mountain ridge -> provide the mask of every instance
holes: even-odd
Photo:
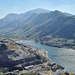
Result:
[[[12,19],[9,15],[7,18],[7,16],[4,18],[0,20],[0,29],[1,35],[7,37],[7,36],[10,37],[10,36],[12,37],[25,38],[25,39],[27,38],[32,39],[36,39],[41,37],[48,36],[63,38],[75,38],[74,33],[75,35],[74,30],[75,26],[74,23],[75,25],[74,20],[75,20],[74,16],[69,16],[60,11],[56,10],[54,11],[50,11],[42,9],[34,9],[36,10],[31,10],[25,13],[21,14],[20,13],[18,17],[14,17],[14,19],[12,15]],[[4,22],[4,19],[6,19],[6,22]],[[40,14],[36,14],[39,12],[40,12]],[[70,32],[70,36],[69,34],[68,32]],[[17,16],[16,13],[15,15]],[[72,30],[73,27],[73,32]],[[65,30],[65,34],[64,32]],[[46,12],[48,13],[45,13]]]

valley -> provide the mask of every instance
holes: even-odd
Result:
[[[75,50],[75,15],[73,15],[69,13],[65,13],[58,10],[51,11],[49,10],[38,8],[39,9],[30,10],[24,13],[19,14],[11,13],[5,16],[4,18],[0,19],[0,61],[1,59],[0,68],[0,73],[7,73],[7,74],[11,73],[15,73],[15,70],[19,75],[19,73],[23,74],[28,73],[33,73],[33,74],[37,73],[43,75],[48,73],[48,71],[54,73],[51,75],[56,75],[56,72],[59,70],[64,69],[64,67],[68,65],[66,65],[63,67],[53,62],[53,61],[57,60],[56,59],[52,61],[48,58],[47,51],[39,48],[28,45],[21,43],[15,42],[13,41],[20,40],[32,40],[37,43],[39,43],[43,45],[60,48],[60,50],[62,50],[65,55],[62,55],[61,53],[61,57],[63,58],[62,56],[65,56],[65,58],[70,56],[71,57],[73,55],[69,56],[71,55],[67,55],[67,57],[62,48],[65,48],[68,54],[69,53],[71,48],[71,50]],[[61,52],[59,50],[55,49],[54,50],[60,54]],[[55,57],[54,58],[58,57],[58,55],[54,55],[57,56]],[[57,61],[62,61],[61,59]],[[70,62],[69,58],[68,61]],[[50,51],[52,52],[51,49]],[[63,62],[62,64],[64,64]],[[74,62],[74,59],[73,60]],[[65,61],[66,63],[66,60]]]

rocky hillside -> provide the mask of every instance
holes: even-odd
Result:
[[[26,45],[21,44],[17,43],[16,43],[13,41],[8,40],[4,38],[5,39],[1,38],[0,41],[0,67],[3,68],[1,67],[6,68],[6,66],[8,70],[13,70],[18,68],[16,66],[20,65],[21,66],[25,65],[26,66],[31,65],[40,64],[47,61],[47,60],[44,59],[43,61],[42,56],[43,58],[47,58],[47,52],[41,49],[40,49]],[[19,66],[18,69],[20,69]]]
[[[49,60],[47,55],[47,51],[41,49],[31,46],[23,44],[17,43],[13,41],[3,38],[0,38],[0,72],[4,72],[2,73],[8,72],[12,72],[16,70],[21,71],[29,69],[31,69],[27,67],[33,66],[30,71],[35,68],[35,71],[37,67],[35,66],[39,65],[39,67],[42,67],[43,64],[47,64],[52,65],[52,63],[54,64],[51,60]],[[58,69],[62,69],[63,68],[55,64],[57,67],[56,68],[56,69],[52,66],[53,68],[52,69],[53,71],[57,71]]]

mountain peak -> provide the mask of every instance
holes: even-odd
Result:
[[[57,10],[53,11],[57,13],[63,13],[61,11]]]
[[[54,13],[52,14],[64,16],[69,16],[64,13],[58,10],[56,10],[51,12]]]
[[[50,10],[48,10],[41,8],[36,8],[38,9],[31,10],[31,12],[38,13],[38,14],[41,13],[50,13]]]

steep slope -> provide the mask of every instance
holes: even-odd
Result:
[[[12,18],[10,20],[10,16],[5,17],[5,18],[0,20],[0,34],[1,34],[0,36],[11,37],[19,38],[28,39],[26,38],[31,39],[39,39],[43,37],[48,36],[56,38],[56,37],[63,38],[71,38],[69,39],[75,38],[75,29],[74,31],[75,27],[75,17],[73,16],[69,16],[61,12],[56,10],[57,11],[50,11],[42,9],[34,9],[36,10],[31,10],[25,13],[17,15],[15,14],[14,13],[15,17],[14,18],[11,14]],[[7,21],[6,19],[7,17]],[[17,17],[18,16],[18,19]]]
[[[33,27],[34,27],[36,28],[32,28],[29,35],[26,37],[29,37],[33,35],[35,35],[35,36],[33,37],[37,36],[41,37],[53,34],[56,30],[60,28],[60,26],[64,25],[63,24],[67,19],[66,20],[67,16],[62,13],[58,11],[53,11],[55,12],[52,12],[48,14],[40,14],[32,23],[31,21],[31,26],[34,25]],[[34,34],[38,34],[36,35]],[[41,19],[42,19],[42,20],[41,21]],[[35,22],[35,20],[36,20],[36,21]],[[35,25],[35,23],[36,23],[36,24]],[[28,33],[29,33],[29,32],[28,31]],[[40,34],[41,34],[41,35],[40,36]]]
[[[51,71],[55,72],[60,69],[64,69],[64,68],[60,66],[55,63],[54,63],[50,60],[49,59],[47,55],[47,51],[46,51],[42,49],[41,49],[31,46],[19,43],[17,43],[11,40],[3,38],[0,38],[0,73],[7,73],[9,75],[8,73],[11,72],[12,74],[13,75],[14,72],[18,71],[19,74],[19,70],[22,74],[23,72],[21,71],[24,71],[24,73],[28,73],[32,72],[33,69],[33,71],[38,73],[39,72],[37,68],[39,68],[42,74],[42,72],[41,70],[44,69],[44,71],[46,71],[53,70]],[[41,68],[45,65],[49,67],[43,68]],[[18,73],[17,75],[19,75]]]
[[[14,33],[16,33],[21,30],[20,34],[18,34],[22,37],[31,38],[29,39],[35,38],[33,39],[40,38],[41,38],[45,36],[59,37],[64,38],[74,38],[75,36],[74,37],[75,31],[74,29],[75,27],[74,23],[75,25],[75,20],[74,22],[75,18],[73,17],[68,16],[63,13],[59,11],[53,11],[55,12],[51,11],[53,12],[40,14],[30,22],[27,24],[26,25],[26,21],[22,26],[21,24],[21,28],[19,27],[17,31],[14,31]]]
[[[31,38],[29,37],[34,38],[38,37],[39,38],[45,36],[49,36],[50,35],[54,37],[69,38],[74,38],[75,36],[74,37],[75,32],[74,28],[75,30],[75,17],[70,17],[61,12],[57,11],[53,11],[55,12],[51,12],[48,14],[40,14],[38,17],[34,18],[36,19],[31,22],[29,27],[31,27],[31,26],[33,27],[28,30],[30,31],[25,31],[25,34],[27,38]]]
[[[62,27],[56,31],[54,35],[56,35],[62,38],[64,38],[75,39],[75,17],[68,17],[70,18],[66,18],[68,19],[63,25],[63,27]]]

